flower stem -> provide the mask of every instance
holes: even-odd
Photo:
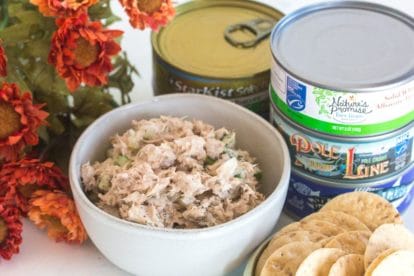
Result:
[[[0,26],[0,30],[2,30],[7,26],[9,18],[8,7],[8,0],[0,0],[1,16]]]

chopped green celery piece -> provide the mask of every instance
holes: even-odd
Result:
[[[205,161],[204,162],[204,166],[206,166],[213,165],[217,160],[218,159],[214,159],[210,157],[207,157]]]
[[[130,162],[130,160],[125,156],[122,155],[118,156],[115,160],[115,164],[117,164],[117,165],[122,167]]]
[[[259,181],[262,179],[263,175],[261,171],[260,171],[256,173],[255,172],[254,176],[258,182]]]
[[[149,140],[153,138],[154,134],[152,131],[149,131],[145,130],[145,132],[143,136],[143,140]]]
[[[108,192],[111,187],[110,177],[106,175],[104,175],[99,181],[97,187],[98,185],[98,189],[102,192]]]
[[[231,158],[238,157],[237,154],[237,152],[236,151],[229,148],[225,148],[224,152]]]
[[[223,137],[222,142],[224,142],[225,146],[228,148],[234,148],[236,143],[236,136],[235,132],[232,132],[228,134]]]
[[[134,149],[139,149],[140,147],[139,141],[136,137],[132,136],[128,136],[127,140],[128,146],[129,148]]]

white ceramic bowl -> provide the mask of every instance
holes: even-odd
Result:
[[[235,269],[272,231],[280,215],[286,196],[290,171],[290,161],[287,147],[281,135],[267,122],[255,114],[237,105],[214,97],[189,94],[173,94],[165,96],[161,96],[145,102],[123,106],[106,114],[94,122],[80,137],[71,156],[69,172],[71,186],[78,211],[90,238],[99,250],[114,264],[131,273],[145,276],[154,275],[167,276],[206,275],[210,276],[223,275]],[[256,157],[263,172],[261,183],[261,191],[268,197],[264,202],[249,212],[229,222],[211,228],[186,230],[156,228],[125,221],[110,215],[96,207],[86,196],[83,191],[80,176],[80,166],[88,161],[103,160],[106,150],[109,146],[109,138],[115,134],[120,133],[131,127],[131,120],[157,117],[161,115],[185,116],[202,120],[217,127],[226,127],[236,131],[238,147],[246,150]]]
[[[253,276],[255,275],[256,265],[261,255],[269,243],[272,238],[273,237],[270,237],[260,245],[254,252],[248,260],[245,268],[243,274],[243,276]]]

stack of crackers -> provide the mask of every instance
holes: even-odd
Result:
[[[255,276],[282,276],[286,275],[309,276],[381,276],[414,275],[414,235],[405,227],[398,211],[387,201],[381,197],[372,193],[364,192],[355,192],[341,195],[328,202],[320,211],[285,227],[275,234],[256,262]]]

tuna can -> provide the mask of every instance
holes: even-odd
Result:
[[[401,173],[379,180],[372,182],[366,182],[361,185],[349,185],[340,181],[330,181],[313,176],[307,174],[294,169],[292,170],[289,189],[285,206],[285,211],[289,214],[297,218],[302,218],[310,214],[319,210],[327,201],[340,194],[356,191],[364,191],[376,193],[391,202],[401,213],[405,211],[410,204],[414,195],[414,189],[412,188],[414,184],[414,163]]]
[[[348,1],[327,1],[322,3],[308,6],[290,14],[279,21],[271,36],[271,46],[273,57],[271,73],[271,100],[289,119],[319,132],[333,135],[358,137],[371,136],[392,132],[414,121],[414,18],[398,11],[381,5],[364,2]]]
[[[230,100],[246,107],[264,116],[268,116],[269,110],[269,96],[267,92],[270,81],[271,52],[269,48],[271,31],[278,20],[284,16],[281,12],[270,7],[257,2],[244,0],[199,0],[186,3],[177,7],[177,14],[175,18],[169,25],[158,32],[153,32],[151,37],[153,52],[153,86],[155,95],[178,92],[210,95]]]
[[[335,137],[307,129],[291,121],[279,111],[276,107],[271,106],[271,123],[280,130],[286,141],[290,152],[292,163],[292,167],[299,171],[316,176],[332,180],[341,180],[349,184],[362,184],[367,180],[379,179],[403,171],[414,159],[414,149],[413,145],[414,129],[414,121],[402,128],[393,132],[385,134],[363,138],[343,137]]]

